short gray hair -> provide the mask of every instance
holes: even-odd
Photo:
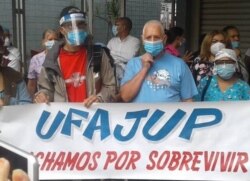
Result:
[[[145,29],[150,25],[154,24],[158,26],[159,26],[159,27],[161,31],[162,35],[165,34],[163,26],[161,22],[157,20],[150,20],[146,22],[143,28],[142,35],[144,35]]]

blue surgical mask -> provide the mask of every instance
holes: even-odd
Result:
[[[77,46],[78,46],[84,43],[88,35],[88,33],[82,30],[78,30],[76,31],[69,31],[67,34],[67,38],[66,36],[67,41],[70,45]]]
[[[114,25],[112,27],[112,32],[114,36],[117,36],[118,32],[117,27],[118,26]]]
[[[227,80],[231,78],[234,74],[236,70],[236,65],[234,64],[218,64],[220,65],[216,65],[214,66],[215,72],[218,76],[225,80]]]
[[[46,41],[45,44],[46,49],[51,49],[55,42],[54,40],[49,40],[51,41]]]
[[[232,40],[231,45],[233,49],[238,48],[239,48],[240,44],[239,41],[233,41]]]
[[[163,41],[162,40],[156,41],[148,41],[144,40],[144,48],[146,52],[150,54],[154,57],[156,56],[160,53],[161,53],[164,47],[163,45]]]

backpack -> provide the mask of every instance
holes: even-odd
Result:
[[[93,45],[89,47],[88,48],[88,56],[89,54],[88,62],[89,60],[91,67],[92,65],[95,73],[98,72],[100,72],[101,67],[101,63],[102,59],[103,51],[105,52],[109,59],[109,64],[110,62],[112,69],[114,66],[114,60],[110,53],[110,50],[108,48],[98,44],[94,44],[96,45]]]
[[[88,61],[90,62],[90,66],[92,66],[95,73],[100,72],[101,68],[101,65],[103,52],[105,52],[109,60],[109,62],[111,66],[112,67],[114,72],[113,72],[115,79],[115,85],[116,93],[118,93],[118,87],[116,73],[116,67],[114,63],[114,60],[110,53],[110,50],[105,46],[100,45],[102,44],[93,44],[95,45],[88,46],[87,51],[88,49]]]

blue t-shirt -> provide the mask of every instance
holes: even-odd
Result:
[[[233,85],[229,87],[223,92],[221,90],[218,84],[218,79],[216,75],[214,76],[213,76],[205,94],[204,99],[204,101],[230,101],[249,100],[250,98],[250,88],[248,84],[240,79],[237,80]],[[196,101],[201,101],[201,96],[202,92],[208,81],[208,76],[207,76],[202,79],[201,80],[199,85],[198,86],[198,91],[199,93],[195,98]]]
[[[178,102],[182,100],[191,98],[198,93],[193,77],[190,70],[186,64],[182,59],[176,57],[165,53],[162,57],[154,61],[153,65],[148,72],[137,95],[132,102]],[[135,57],[129,61],[126,67],[123,79],[122,78],[121,85],[122,85],[133,78],[142,68],[141,57]]]

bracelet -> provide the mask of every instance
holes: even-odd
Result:
[[[3,90],[1,91],[0,92],[0,99],[4,99],[5,95],[5,91]]]

